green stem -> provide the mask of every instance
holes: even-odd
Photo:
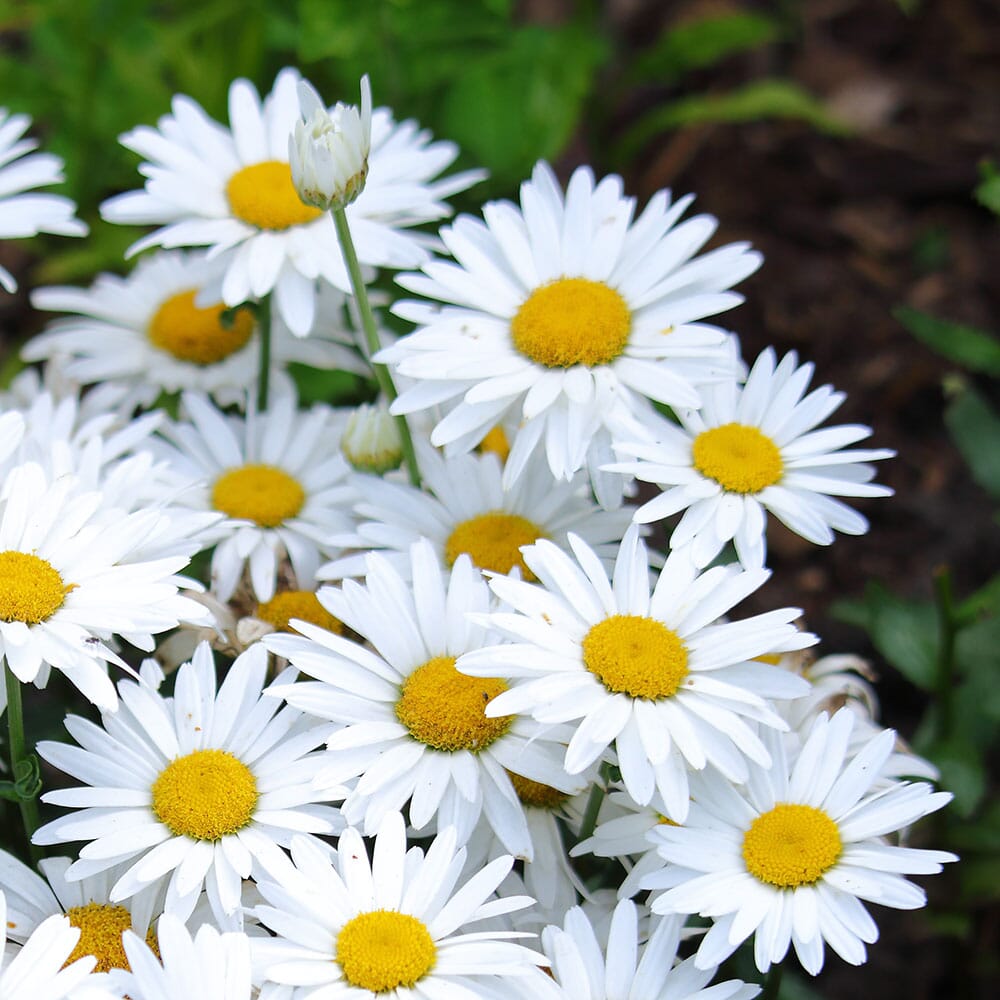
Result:
[[[955,613],[950,572],[947,567],[941,567],[934,575],[935,602],[939,621],[940,633],[936,671],[936,691],[938,699],[938,712],[937,735],[940,740],[948,740],[954,729],[955,643],[958,630]]]
[[[7,701],[7,714],[11,775],[15,782],[23,771],[21,764],[28,762],[24,733],[24,724],[20,682],[5,662],[4,666]],[[18,798],[18,803],[31,857],[36,867],[44,855],[40,848],[32,842],[32,837],[40,824],[37,800],[33,798]]]
[[[580,842],[589,838],[593,833],[596,826],[600,809],[607,791],[606,783],[608,779],[607,764],[601,766],[600,776],[591,789],[586,805],[583,818],[578,836]]]
[[[783,972],[783,964],[777,964],[772,966],[766,975],[760,1000],[775,1000],[779,997]]]
[[[258,304],[258,314],[257,319],[260,342],[260,349],[257,396],[257,406],[259,412],[267,409],[269,393],[269,379],[271,363],[271,303],[269,295],[263,297]]]
[[[349,274],[363,329],[370,362],[380,389],[390,405],[398,396],[388,368],[384,365],[373,362],[371,358],[381,347],[373,315],[345,213],[341,207],[331,209],[339,242]],[[404,458],[411,484],[416,487],[420,486],[421,480],[412,439],[406,420],[398,414],[395,418],[401,440]]]

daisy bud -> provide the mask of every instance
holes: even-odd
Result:
[[[352,467],[359,472],[381,475],[400,466],[403,456],[401,440],[395,420],[383,405],[362,404],[349,416],[341,441],[341,450]]]
[[[293,182],[300,198],[304,203],[324,209],[342,208],[355,200],[363,189],[367,175],[371,138],[371,95],[369,81],[366,75],[361,81],[361,107],[339,103],[329,112],[315,89],[305,81],[298,81],[298,91],[301,119],[297,120],[289,140],[289,161]]]

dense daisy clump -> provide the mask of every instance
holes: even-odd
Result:
[[[881,725],[872,669],[852,653],[812,655],[820,641],[798,608],[769,603],[768,530],[775,519],[816,545],[868,531],[869,500],[892,493],[872,480],[888,448],[855,446],[874,433],[865,424],[827,425],[845,393],[812,383],[813,364],[768,348],[750,365],[717,317],[743,302],[735,287],[763,263],[742,241],[703,251],[719,222],[662,190],[640,209],[621,178],[537,164],[514,201],[497,200],[432,231],[484,171],[447,172],[460,150],[371,102],[379,82],[362,78],[360,103],[329,103],[292,68],[282,69],[265,98],[245,79],[229,86],[228,125],[212,120],[193,96],[177,95],[156,125],[138,124],[121,142],[141,158],[142,186],[104,202],[106,220],[156,227],[130,249],[143,255],[128,273],[99,273],[88,286],[35,287],[29,301],[54,317],[21,351],[31,367],[0,388],[0,695],[7,735],[0,793],[22,816],[0,854],[0,1000],[752,1000],[762,989],[733,970],[756,968],[773,998],[782,964],[817,975],[830,952],[858,966],[879,934],[866,903],[906,910],[926,904],[923,880],[956,856],[925,846],[920,820],[950,802],[934,767]],[[61,180],[61,164],[23,139],[28,119],[0,110],[0,238],[85,232],[67,198],[29,193]],[[65,707],[65,738],[40,740],[24,707],[47,685],[46,710]]]

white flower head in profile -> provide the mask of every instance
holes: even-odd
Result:
[[[294,186],[303,202],[324,210],[342,208],[356,199],[363,189],[368,171],[368,158],[371,146],[371,90],[367,75],[361,79],[361,107],[337,103],[331,111],[327,109],[316,90],[306,80],[299,80],[297,88],[301,117],[295,124],[293,133],[289,137],[289,160]]]

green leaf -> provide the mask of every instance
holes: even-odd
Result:
[[[969,466],[974,479],[995,498],[1000,496],[1000,417],[983,397],[971,388],[966,388],[948,404],[944,414],[944,419],[953,439]]]
[[[935,610],[930,603],[907,601],[899,598],[876,582],[867,587],[864,599],[857,601],[838,601],[831,607],[831,613],[837,618],[863,628],[869,633],[873,644],[880,654],[914,684],[926,690],[933,690],[936,676],[940,628]]]
[[[894,317],[919,340],[944,357],[971,371],[984,373],[1000,377],[1000,339],[987,332],[947,320],[938,319],[918,310],[907,307],[899,307],[894,310]]]
[[[977,201],[994,213],[1000,215],[1000,174],[992,161],[987,160],[980,164],[980,182],[975,189],[974,194]]]
[[[839,135],[848,134],[849,128],[830,114],[820,100],[806,90],[787,80],[764,78],[724,94],[698,94],[659,106],[641,118],[621,139],[621,159],[627,159],[639,152],[649,140],[660,133],[692,125],[753,122],[770,119],[790,119],[804,121],[820,131]]]
[[[631,66],[629,75],[632,80],[642,82],[672,83],[688,71],[712,65],[732,54],[766,44],[776,39],[780,33],[778,22],[761,14],[743,11],[707,17],[670,28],[649,48],[639,54]]]
[[[961,603],[958,609],[959,618],[963,620],[971,620],[983,614],[995,617],[1000,616],[1000,573],[979,590]]]
[[[987,789],[987,772],[982,752],[963,739],[956,738],[946,743],[935,745],[930,752],[931,759],[941,771],[940,786],[953,793],[954,799],[949,808],[959,815],[969,818],[982,801]]]
[[[538,158],[552,159],[560,153],[577,126],[597,68],[608,56],[608,45],[601,39],[573,25],[550,29],[530,25],[510,33],[507,46],[479,59],[468,60],[445,93],[441,109],[442,129],[475,159],[489,165],[496,187],[506,188],[525,176]]]

